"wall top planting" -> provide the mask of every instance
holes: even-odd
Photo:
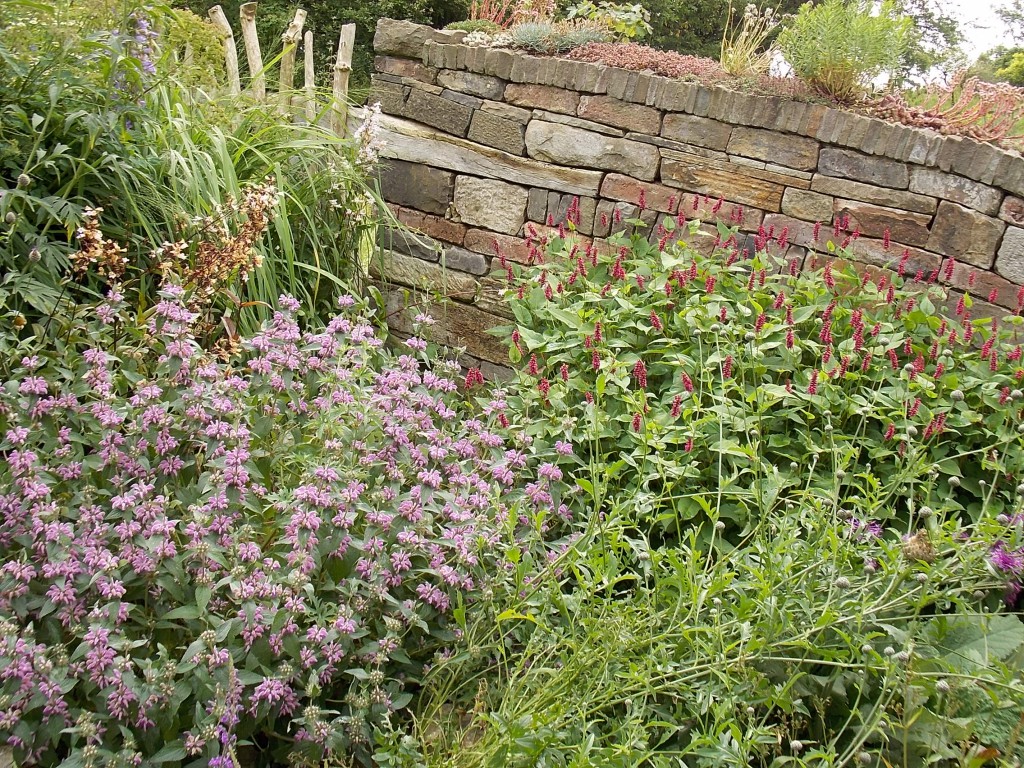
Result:
[[[1024,156],[994,145],[885,121],[825,106],[745,93],[602,65],[461,44],[465,34],[386,19],[379,21],[374,42],[377,55],[371,100],[382,104],[386,167],[382,174],[382,192],[401,221],[425,237],[418,239],[400,235],[389,243],[388,278],[408,286],[438,288],[442,275],[457,302],[450,337],[483,359],[504,362],[504,351],[492,340],[473,340],[470,329],[498,323],[502,308],[491,273],[496,248],[513,260],[525,260],[528,234],[560,220],[575,197],[581,217],[577,232],[601,245],[617,218],[641,217],[653,225],[659,215],[681,213],[704,220],[719,218],[740,228],[742,249],[782,240],[777,256],[791,262],[821,251],[828,236],[857,234],[851,251],[854,261],[934,279],[975,296],[974,318],[1020,310],[1024,280]],[[715,240],[715,228],[704,225],[705,247]],[[817,221],[827,228],[820,238]]]

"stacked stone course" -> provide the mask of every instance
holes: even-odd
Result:
[[[789,231],[787,259],[807,257],[817,221],[829,235],[834,221],[846,221],[861,234],[851,248],[856,261],[874,268],[892,268],[906,250],[912,270],[944,274],[947,259],[956,259],[949,286],[976,295],[974,317],[1001,315],[1016,308],[1018,287],[1024,283],[1024,157],[993,145],[886,122],[820,105],[749,94],[600,65],[463,45],[464,32],[439,31],[411,23],[384,19],[377,25],[371,101],[379,101],[385,115],[382,190],[398,220],[418,233],[382,232],[385,259],[375,269],[388,288],[391,307],[396,311],[405,299],[403,286],[444,292],[456,300],[445,307],[433,307],[439,340],[466,347],[471,359],[499,366],[507,363],[506,349],[483,331],[508,321],[494,270],[497,248],[511,260],[525,262],[527,228],[543,231],[547,222],[562,220],[573,198],[579,198],[581,236],[598,239],[608,236],[615,211],[650,221],[682,211],[690,217],[708,218],[710,204],[719,203],[718,217],[738,224],[749,237],[761,227]],[[713,237],[710,227],[691,244],[708,248]],[[396,331],[409,332],[407,317],[394,311]]]

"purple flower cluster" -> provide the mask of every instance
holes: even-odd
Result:
[[[178,723],[182,751],[222,765],[236,741],[294,720],[294,740],[324,755],[368,750],[373,723],[405,705],[423,667],[458,641],[452,607],[478,605],[483,590],[518,589],[524,575],[505,560],[506,550],[534,550],[540,568],[564,542],[549,541],[566,526],[562,472],[550,461],[573,451],[565,442],[541,455],[504,445],[495,404],[468,414],[457,390],[458,367],[391,355],[366,319],[354,313],[337,316],[318,332],[304,331],[296,321],[297,302],[286,297],[264,330],[245,342],[245,359],[221,363],[197,345],[182,290],[171,287],[142,324],[134,321],[116,294],[102,304],[82,346],[70,344],[57,357],[25,356],[0,389],[0,733],[24,764],[46,764],[68,748],[90,746],[96,760],[112,759],[131,733],[131,763],[167,747],[166,724]]]

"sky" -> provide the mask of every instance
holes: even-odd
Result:
[[[966,40],[964,47],[965,51],[972,60],[982,53],[1000,44],[1011,44],[1011,40],[1005,32],[1003,23],[996,14],[995,9],[1004,5],[1003,0],[950,0],[947,6],[961,21]]]

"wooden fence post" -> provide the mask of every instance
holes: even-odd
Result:
[[[229,91],[232,96],[236,96],[241,92],[237,50],[231,27],[222,9],[218,4],[208,10],[208,15],[214,25],[223,36],[226,70],[228,79]]]
[[[302,29],[306,18],[307,12],[301,8],[296,10],[294,18],[282,36],[282,41],[284,45],[280,67],[279,88],[279,97],[283,106],[290,107],[293,98],[295,59],[297,45],[302,36]]]
[[[346,24],[342,26],[337,54],[337,58],[334,68],[332,129],[336,135],[343,137],[347,132],[348,90],[354,44],[355,24]]]
[[[265,77],[262,71],[263,66],[255,19],[257,7],[257,2],[247,2],[240,6],[240,18],[242,32],[251,79],[251,86],[254,98],[260,101],[264,101],[266,97]]]
[[[311,123],[315,120],[317,111],[315,89],[315,79],[313,53],[313,32],[307,30],[304,35],[304,81],[306,97],[306,102],[305,106],[307,123]]]

